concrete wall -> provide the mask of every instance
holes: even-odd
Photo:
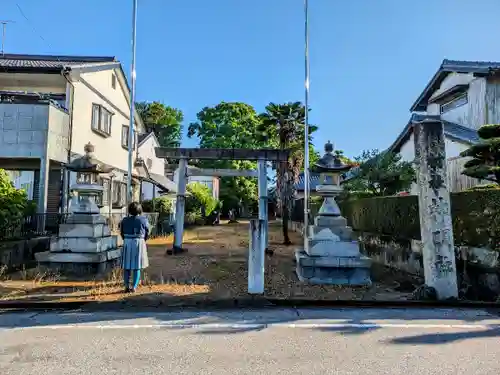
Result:
[[[40,158],[44,156],[47,144],[47,136],[49,124],[49,105],[45,104],[34,105],[32,104],[22,104],[0,103],[0,128],[1,132],[0,145],[0,157],[33,157]]]

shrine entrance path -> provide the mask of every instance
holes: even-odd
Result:
[[[166,255],[166,250],[172,247],[173,237],[152,239],[148,243],[150,266],[144,273],[142,285],[135,295],[121,293],[122,287],[120,271],[116,271],[108,280],[102,281],[51,280],[28,283],[24,282],[22,292],[18,284],[22,281],[5,281],[0,283],[4,290],[2,299],[47,300],[67,301],[72,300],[116,301],[121,300],[130,301],[134,305],[181,304],[201,303],[221,299],[248,297],[247,290],[248,251],[249,225],[248,220],[234,224],[224,222],[218,226],[207,226],[187,228],[184,234],[184,245],[188,252],[181,255]],[[373,285],[369,288],[363,287],[323,286],[305,284],[298,281],[295,272],[294,251],[304,242],[297,232],[289,231],[293,246],[282,246],[281,222],[271,221],[269,225],[269,248],[275,251],[273,257],[266,256],[265,265],[265,296],[273,298],[298,299],[345,300],[381,300],[390,301],[407,299],[411,290],[397,291],[399,285],[408,283],[406,277],[381,266],[373,265],[372,274]]]

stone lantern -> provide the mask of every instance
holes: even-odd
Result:
[[[121,254],[121,250],[118,246],[117,235],[111,232],[108,221],[100,212],[95,199],[103,192],[103,188],[98,182],[99,174],[109,173],[114,169],[94,158],[94,146],[89,143],[84,147],[85,155],[68,164],[66,169],[80,174],[80,179],[70,187],[73,194],[69,209],[69,215],[62,220],[59,227],[59,235],[51,241],[49,251],[34,254],[40,266],[63,273],[83,275],[92,274],[101,274],[111,270],[118,264]]]
[[[325,154],[315,165],[315,169],[320,172],[320,183],[315,190],[323,197],[324,201],[317,215],[314,219],[314,224],[305,229],[309,233],[308,247],[296,252],[297,267],[296,272],[299,280],[313,284],[352,285],[371,285],[370,272],[371,260],[360,254],[358,243],[352,239],[352,229],[348,227],[346,219],[342,215],[334,198],[341,193],[340,178],[341,174],[346,172],[352,167],[343,163],[338,156],[334,154],[333,146],[329,141],[325,146]]]
[[[329,140],[325,147],[325,155],[316,162],[314,166],[316,170],[320,172],[320,183],[317,187],[317,191],[320,196],[324,197],[323,203],[318,213],[323,216],[340,216],[340,210],[334,198],[339,195],[342,191],[340,184],[341,175],[351,169],[351,166],[343,163],[338,156],[333,154],[333,146]]]
[[[85,156],[76,159],[67,165],[66,169],[70,171],[80,173],[80,178],[78,182],[70,187],[72,194],[69,210],[70,213],[76,213],[99,214],[99,209],[96,203],[97,196],[102,195],[103,188],[98,182],[100,174],[109,173],[114,169],[112,167],[98,161],[94,156],[94,147],[90,142],[84,146]]]

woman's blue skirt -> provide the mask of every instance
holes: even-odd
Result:
[[[124,238],[123,246],[121,264],[123,269],[128,270],[137,270],[147,268],[149,264],[146,241],[142,238],[132,237]]]

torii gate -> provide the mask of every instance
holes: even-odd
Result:
[[[176,206],[174,242],[172,249],[167,250],[167,254],[173,255],[187,251],[182,246],[184,225],[185,205],[185,197],[188,174],[187,163],[189,159],[206,160],[253,160],[258,162],[257,171],[248,170],[236,171],[214,169],[210,170],[190,171],[190,175],[197,174],[219,176],[237,176],[258,177],[259,207],[259,223],[257,229],[254,222],[250,230],[251,236],[250,241],[254,254],[249,254],[249,293],[263,293],[264,281],[264,259],[268,236],[267,178],[266,161],[283,162],[289,159],[289,150],[265,149],[212,149],[190,148],[169,148],[157,147],[154,152],[158,158],[179,159],[178,174],[178,188]],[[256,241],[255,232],[260,230],[264,233],[259,233],[265,241]]]

